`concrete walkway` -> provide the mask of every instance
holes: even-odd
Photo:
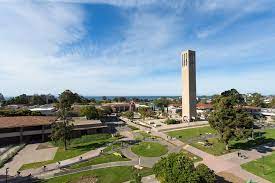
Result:
[[[99,156],[102,150],[106,148],[104,147],[93,150],[92,150],[76,157],[69,159],[67,159],[59,162],[61,163],[58,166],[58,163],[54,163],[46,165],[46,169],[45,169],[42,167],[34,169],[29,169],[21,171],[21,175],[24,176],[28,176],[26,175],[32,174],[33,176],[42,174],[43,172],[56,170],[61,168],[64,167],[77,163],[80,161],[85,161],[95,157]]]
[[[66,170],[68,169],[62,170],[62,169],[57,172],[58,171],[52,171],[39,174],[37,177],[45,179],[49,179],[53,177],[54,174],[54,177],[58,177],[66,175],[74,174],[87,171],[99,169],[112,167],[123,166],[133,166],[137,164],[139,162],[135,161],[119,161],[117,162],[112,162],[100,164],[94,165],[89,166],[74,170]]]
[[[57,148],[53,148],[41,149],[37,150],[37,147],[40,145],[38,144],[31,144],[27,145],[20,151],[18,153],[10,162],[6,163],[4,167],[0,169],[0,174],[5,174],[5,171],[8,166],[9,170],[9,172],[8,170],[9,175],[16,175],[18,170],[19,170],[22,165],[30,163],[45,161],[53,159],[54,156],[57,150]],[[13,148],[9,150],[10,151],[12,151]]]
[[[157,130],[153,128],[153,129],[150,130],[152,134],[153,135],[158,136],[171,143],[188,151],[193,154],[202,158],[203,159],[202,163],[206,165],[217,173],[222,172],[227,172],[231,173],[236,176],[246,180],[252,180],[256,182],[263,183],[270,183],[270,182],[245,170],[240,167],[240,164],[237,160],[237,163],[228,157],[231,157],[236,156],[232,154],[227,156],[222,156],[220,157],[209,154],[201,150],[189,145],[184,143],[181,141],[176,139],[174,140],[172,139],[164,133]],[[125,120],[125,122],[142,130],[149,130],[144,127],[138,125],[129,121],[130,120]],[[269,155],[269,153],[263,153],[262,155]],[[260,156],[262,156],[261,155],[255,156],[257,155],[253,156],[256,158]]]

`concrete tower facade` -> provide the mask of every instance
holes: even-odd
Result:
[[[182,121],[184,122],[188,122],[192,121],[196,119],[196,68],[196,58],[195,51],[189,50],[187,50],[181,53],[182,69],[182,88],[183,86],[182,95]]]

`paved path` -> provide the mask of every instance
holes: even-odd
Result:
[[[184,143],[181,141],[176,139],[174,140],[170,138],[167,134],[158,131],[153,128],[151,131],[152,135],[158,136],[164,139],[177,146],[181,147],[186,150],[197,156],[201,157],[203,160],[202,162],[217,173],[222,172],[229,172],[236,176],[247,180],[251,180],[262,183],[270,183],[270,182],[245,170],[240,167],[240,164],[237,160],[237,163],[231,159],[226,159],[229,157],[234,157],[233,153],[232,155],[218,157],[207,153],[194,147]],[[134,126],[141,129],[142,130],[149,130],[147,129],[129,121],[130,120],[126,120],[126,122],[133,126]],[[268,153],[262,153],[262,155],[268,155]],[[255,158],[260,157],[255,155]]]
[[[143,168],[144,167],[152,168],[155,163],[157,162],[163,157],[167,156],[169,153],[178,152],[183,148],[179,147],[178,147],[166,141],[162,140],[152,140],[149,142],[154,142],[159,143],[165,146],[167,146],[168,151],[165,155],[158,157],[147,157],[139,156],[132,152],[131,150],[131,146],[130,146],[127,148],[121,149],[122,154],[128,158],[129,159],[136,160],[137,162],[140,157],[140,164]]]
[[[48,179],[53,177],[53,174],[55,178],[56,177],[73,174],[87,171],[99,169],[112,167],[123,166],[133,166],[137,164],[139,162],[135,161],[120,161],[116,162],[112,162],[100,164],[94,165],[89,166],[74,170],[70,170],[66,169],[64,170],[60,170],[57,172],[51,172],[53,171],[43,173],[38,176],[39,178]]]
[[[31,173],[33,175],[39,175],[44,172],[46,171],[50,171],[57,170],[57,169],[71,165],[80,161],[85,161],[92,158],[99,156],[101,151],[106,147],[102,147],[95,150],[92,150],[76,157],[69,159],[65,159],[67,160],[60,161],[60,165],[57,164],[59,163],[54,163],[46,165],[46,169],[45,169],[42,167],[34,169],[30,169],[24,170],[21,172],[21,175],[25,176],[30,174]],[[81,158],[82,160],[79,159]]]
[[[53,148],[41,149],[37,150],[37,148],[39,144],[30,144],[28,145],[27,145],[20,151],[18,153],[15,157],[2,168],[0,170],[0,174],[5,174],[5,170],[8,166],[9,170],[9,175],[16,175],[18,170],[19,170],[22,165],[25,164],[36,162],[45,161],[53,159],[54,156],[56,152],[57,148]]]

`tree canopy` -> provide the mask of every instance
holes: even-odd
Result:
[[[263,96],[259,93],[254,93],[252,94],[247,99],[247,104],[255,107],[266,107],[266,104],[264,103]]]
[[[131,120],[133,120],[134,116],[134,112],[130,111],[125,111],[127,112],[123,112],[122,115]]]
[[[243,109],[244,100],[241,94],[235,89],[231,89],[222,93],[214,99],[213,104],[213,110],[210,114],[208,120],[209,118],[209,123],[212,128],[216,129],[220,136],[220,140],[226,144],[226,148],[228,151],[228,146],[229,140],[235,137],[239,138],[243,138],[248,136],[248,134],[251,134],[251,130],[253,126],[253,120],[252,116]]]
[[[142,119],[145,120],[145,118],[151,117],[154,116],[154,110],[153,112],[151,108],[144,107],[140,107],[139,106],[138,111],[140,114]]]
[[[86,116],[86,118],[90,120],[91,119],[97,119],[99,118],[99,114],[97,108],[96,110],[95,106],[84,106],[86,107],[82,107],[80,110],[80,115],[82,116]]]
[[[269,105],[270,108],[275,108],[275,97],[273,97]]]
[[[204,165],[199,165],[198,168],[195,168],[194,164],[185,154],[181,153],[172,153],[168,155],[169,156],[163,158],[154,165],[153,170],[155,174],[157,179],[162,183],[198,183],[196,182],[205,183],[214,183],[216,179],[215,176],[214,172]]]
[[[25,109],[21,109],[17,110],[0,110],[0,116],[6,117],[21,116],[42,116],[41,112],[37,111],[32,111]]]
[[[153,101],[153,103],[158,107],[163,108],[168,106],[170,102],[167,98],[163,97],[160,98]]]
[[[68,90],[67,90],[60,94],[59,101],[58,109],[59,107],[58,114],[58,120],[54,123],[52,125],[52,130],[51,139],[56,142],[60,140],[63,141],[65,149],[66,151],[67,149],[67,144],[70,140],[72,137],[73,124],[71,123],[72,121],[71,117],[69,115],[71,110],[71,106],[74,102],[73,97],[73,93]]]
[[[2,93],[0,93],[0,102],[5,101],[5,99]]]
[[[34,94],[36,95],[29,95],[24,94],[17,96],[9,99],[4,102],[5,105],[16,104],[33,105],[41,105],[53,103],[57,101],[57,100],[54,96],[50,94],[46,95],[40,95]]]

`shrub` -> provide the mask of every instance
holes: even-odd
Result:
[[[213,170],[209,169],[205,164],[199,164],[196,168],[196,170],[200,178],[200,183],[214,183],[216,180],[216,176]]]
[[[168,156],[163,158],[154,165],[153,170],[158,180],[163,183],[173,183],[177,182],[186,183],[198,183],[196,182],[205,183],[213,183],[216,181],[214,172],[204,165],[199,165],[196,169],[192,161],[183,153],[172,153],[168,155]]]
[[[167,119],[167,121],[166,119],[164,123],[167,124],[179,124],[181,122],[174,119]]]

